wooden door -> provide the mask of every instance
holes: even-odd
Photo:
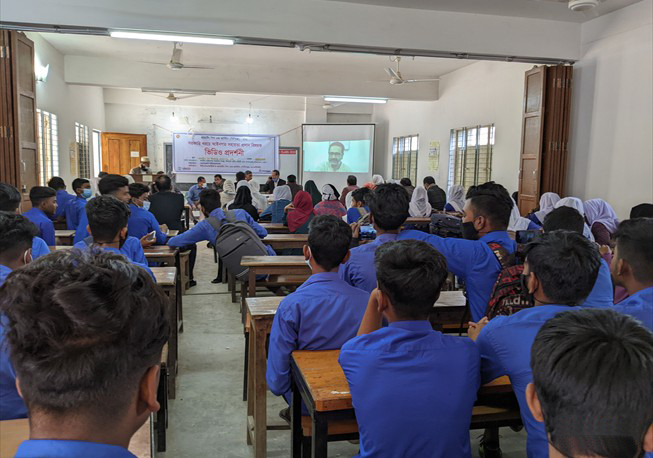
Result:
[[[143,134],[134,134],[103,132],[101,136],[102,146],[102,171],[123,175],[128,174],[133,167],[137,167],[140,163],[140,157],[147,155],[147,135]]]
[[[525,215],[538,205],[540,190],[540,170],[542,151],[544,120],[544,107],[546,91],[546,75],[547,67],[541,66],[526,72],[523,108],[522,142],[521,147],[518,204],[521,214]]]
[[[0,181],[14,186],[20,189],[19,156],[16,144],[14,117],[14,82],[12,72],[11,55],[11,39],[10,32],[6,30],[0,30]]]

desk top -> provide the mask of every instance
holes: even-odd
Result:
[[[303,256],[243,256],[241,260],[241,265],[247,267],[261,267],[280,266],[291,267],[304,266],[308,269]]]
[[[261,222],[258,224],[260,225],[267,230],[268,229],[288,229],[288,227],[281,223]]]
[[[179,230],[169,229],[167,234],[169,237],[173,237],[178,235],[179,234]]]
[[[292,357],[300,372],[314,402],[317,411],[325,411],[344,410],[352,408],[352,399],[344,373],[338,362],[340,350],[328,350],[326,351],[293,351]],[[512,389],[508,376],[503,376],[481,387],[479,394],[488,394],[492,392],[508,392]]]
[[[70,237],[74,236],[76,231],[75,230],[63,229],[57,229],[59,230],[55,230],[55,237]]]
[[[148,247],[143,248],[146,257],[152,257],[170,255],[174,255],[179,248],[166,245],[153,245]]]
[[[431,217],[409,217],[405,222],[405,224],[409,224],[426,223],[430,223],[431,221]]]
[[[174,286],[176,282],[176,267],[150,267],[153,273],[157,283],[160,286]]]
[[[58,245],[56,246],[49,246],[49,248],[52,252],[53,251],[70,250],[74,248],[72,245]]]
[[[10,420],[0,421],[0,458],[6,458],[13,457],[21,443],[29,439],[29,423],[28,419],[19,419],[15,420]],[[134,435],[129,445],[129,450],[135,455],[140,458],[150,458],[152,455],[151,430],[151,421],[149,417],[144,424]]]
[[[269,234],[264,238],[262,239],[263,243],[270,242],[297,242],[299,241],[304,242],[308,242],[308,234]]]

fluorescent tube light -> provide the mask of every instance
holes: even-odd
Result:
[[[354,97],[327,96],[324,96],[324,101],[331,102],[354,103],[362,103],[383,104],[387,103],[387,99],[381,98]]]
[[[155,33],[120,31],[111,31],[109,36],[116,38],[136,39],[162,41],[189,43],[209,44],[220,45],[233,45],[235,40],[231,39],[219,38],[204,36],[178,35]]]

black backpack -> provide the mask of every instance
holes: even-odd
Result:
[[[461,218],[442,213],[435,213],[431,215],[430,233],[443,237],[451,237],[462,238],[462,223]]]

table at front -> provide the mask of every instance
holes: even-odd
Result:
[[[241,260],[241,265],[249,268],[248,281],[248,297],[256,297],[256,279],[257,275],[310,275],[311,272],[305,261],[303,256],[243,256]]]
[[[66,245],[71,246],[74,244],[75,230],[62,229],[60,230],[55,230],[55,238],[57,245]]]
[[[167,364],[168,368],[168,396],[171,400],[176,398],[176,375],[178,371],[178,355],[179,335],[177,323],[178,317],[178,305],[177,296],[178,292],[177,283],[177,275],[175,267],[151,267],[157,283],[164,291],[169,298],[169,315],[171,327],[171,331],[169,339]]]
[[[29,439],[29,419],[24,419],[8,420],[0,421],[0,458],[9,458],[14,456],[20,444]],[[152,458],[154,449],[153,444],[153,422],[151,416],[134,435],[131,440],[129,446],[129,451],[139,458]]]
[[[248,443],[254,446],[255,457],[266,457],[266,434],[268,429],[279,429],[267,427],[267,405],[266,394],[267,390],[266,377],[266,343],[278,306],[285,297],[273,296],[271,297],[248,297],[245,301],[250,324],[247,370],[247,437]],[[462,291],[441,292],[440,297],[434,306],[434,313],[438,316],[450,321],[459,322],[465,308],[466,300]]]
[[[279,250],[295,248],[301,248],[308,243],[308,234],[270,234],[261,240],[263,243],[271,246],[275,251]]]
[[[290,360],[292,376],[291,431],[291,457],[296,458],[302,457],[301,448],[302,442],[301,407],[302,399],[308,410],[312,421],[311,457],[327,458],[327,451],[328,425],[329,421],[350,419],[355,421],[355,416],[349,386],[338,360],[340,350],[327,350],[325,351],[294,351]],[[509,378],[505,376],[497,379],[481,387],[478,394],[479,398],[491,395],[504,395],[513,393]]]
[[[287,226],[286,226],[281,223],[270,223],[260,222],[259,224],[270,234],[288,234],[289,230]]]

